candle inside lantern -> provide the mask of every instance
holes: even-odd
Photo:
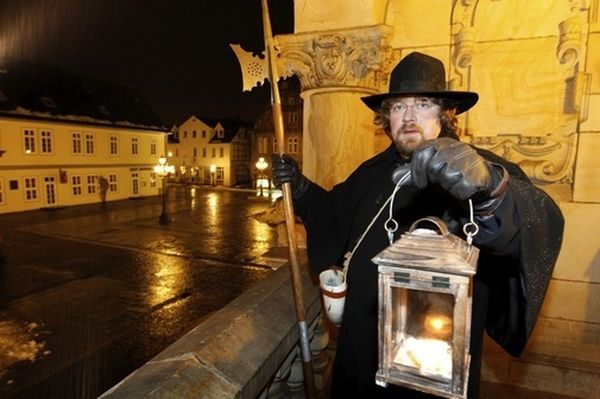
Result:
[[[452,319],[445,315],[434,314],[430,314],[425,317],[424,325],[428,335],[434,338],[440,339],[447,340],[452,332]]]
[[[400,344],[398,349],[394,358],[395,363],[419,369],[420,373],[432,377],[440,377],[446,380],[450,380],[452,376],[452,348],[448,343],[442,340],[429,338],[417,338],[401,334]]]

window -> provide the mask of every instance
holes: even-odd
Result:
[[[224,167],[217,167],[216,170],[216,183],[223,183],[224,181]]]
[[[31,129],[24,129],[23,132],[23,138],[24,152],[27,154],[35,154],[36,152],[36,134],[35,130]]]
[[[290,153],[298,153],[298,137],[291,137],[289,138],[288,139],[287,148],[287,152]]]
[[[187,131],[184,131],[183,136],[183,138],[187,138]]]
[[[72,132],[71,136],[72,138],[72,154],[76,155],[77,154],[82,154],[82,133],[78,132]]]
[[[259,136],[257,146],[258,144],[258,153],[261,154],[265,154],[268,152],[267,145],[267,137],[265,136]]]
[[[193,129],[192,136],[194,138],[198,137],[197,136],[197,132],[194,130]]]
[[[289,120],[290,124],[296,124],[298,122],[299,116],[297,112],[294,112],[289,114]]]
[[[202,148],[202,157],[205,158],[206,158],[207,154],[206,148]]]
[[[118,137],[116,136],[110,136],[109,141],[109,151],[110,155],[118,155]]]
[[[157,186],[156,181],[157,183],[157,176],[155,172],[150,172],[150,186],[151,188],[155,188]]]
[[[221,129],[220,128],[217,132],[217,137],[219,138],[223,138],[224,136],[224,131]]]
[[[273,138],[273,152],[278,153],[277,140],[276,138]]]
[[[109,191],[112,192],[117,192],[118,187],[117,186],[117,174],[113,173],[108,175],[109,187]]]
[[[216,149],[214,148],[212,148],[212,158],[215,158],[216,156]]]
[[[4,196],[5,198],[4,191],[4,182],[2,178],[0,178],[0,204],[4,204],[5,201]]]
[[[202,133],[202,138],[206,138],[206,130],[203,130]]]
[[[193,158],[196,158],[197,156],[197,149],[195,146],[193,149]]]
[[[38,190],[37,177],[24,177],[23,182],[24,180],[24,189],[25,201],[36,201],[38,198]]]
[[[150,147],[150,154],[153,155],[157,155],[157,144],[156,140],[151,140]]]
[[[72,194],[74,197],[78,197],[82,195],[82,179],[80,175],[72,175],[71,178],[71,186]]]
[[[48,130],[41,130],[40,133],[40,139],[41,141],[40,150],[42,154],[52,154],[53,152],[53,143],[52,132]]]
[[[134,155],[138,155],[139,151],[139,138],[137,137],[132,137],[131,140],[131,154]]]
[[[86,133],[85,136],[85,154],[88,155],[94,155],[95,153],[95,135],[91,133]]]
[[[96,176],[94,175],[87,175],[86,178],[87,195],[92,195],[96,193]]]
[[[220,158],[223,158],[224,156],[224,148],[220,148],[219,150],[219,154]]]

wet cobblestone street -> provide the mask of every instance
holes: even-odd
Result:
[[[98,396],[192,328],[202,319],[222,307],[272,271],[259,257],[276,244],[276,228],[256,221],[253,215],[269,209],[271,202],[256,199],[254,192],[219,189],[172,187],[167,205],[172,222],[164,226],[158,223],[161,206],[160,198],[156,197],[95,204],[69,208],[0,215],[0,230],[5,258],[0,265],[0,347],[0,398],[90,398]]]

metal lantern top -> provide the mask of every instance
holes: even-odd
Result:
[[[477,261],[479,250],[458,237],[449,233],[446,224],[440,219],[436,217],[427,217],[415,221],[408,232],[404,233],[398,240],[374,257],[372,261],[380,266],[407,267],[425,271],[471,276],[476,273]],[[418,225],[427,222],[435,225],[441,234],[429,229],[418,228]]]

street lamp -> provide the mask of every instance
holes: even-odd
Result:
[[[268,164],[265,160],[264,157],[260,157],[256,163],[255,164],[256,168],[258,169],[260,173],[257,179],[257,186],[258,184],[260,190],[260,194],[259,194],[262,198],[263,194],[263,188],[265,184],[264,171],[268,166]]]
[[[154,166],[154,172],[158,174],[162,179],[162,211],[159,220],[159,224],[165,224],[169,223],[169,216],[166,207],[167,185],[167,178],[169,174],[174,172],[175,170],[174,166],[167,163],[167,158],[161,155],[158,165]]]
[[[215,181],[216,165],[212,164],[211,163],[210,168],[211,182],[212,186],[215,186]]]

